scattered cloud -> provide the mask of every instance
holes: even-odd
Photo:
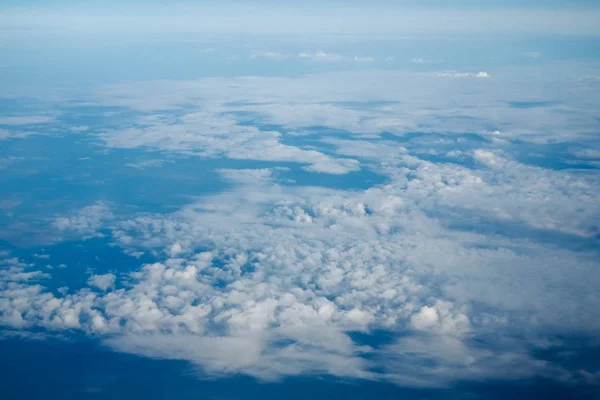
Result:
[[[88,131],[89,129],[89,127],[84,125],[80,125],[76,126],[73,126],[68,129],[72,132],[74,132],[79,133]]]
[[[34,125],[51,123],[55,121],[55,117],[51,116],[0,116],[0,125],[18,126],[23,125]]]
[[[321,51],[317,51],[313,52],[302,52],[298,54],[298,57],[308,59],[315,61],[341,61],[345,58],[341,54],[333,53],[329,53]]]
[[[488,78],[491,76],[488,72],[482,71],[478,72],[441,72],[437,74],[438,77],[442,77],[463,78],[469,77],[484,78]]]
[[[375,61],[375,58],[371,57],[359,56],[354,56],[353,59],[355,62],[360,63],[370,63]]]
[[[112,219],[113,215],[108,204],[99,201],[95,204],[84,207],[76,211],[72,215],[57,217],[53,222],[54,226],[62,233],[68,235],[76,235],[88,238],[102,235],[99,232],[100,228],[103,227],[104,223]]]
[[[158,159],[155,160],[146,160],[133,163],[127,163],[124,165],[131,168],[140,169],[153,168],[162,166],[165,163],[170,161]]]
[[[290,58],[290,55],[285,54],[276,52],[266,51],[264,52],[252,53],[250,57],[251,59],[263,58],[277,60],[282,60],[288,58]]]
[[[0,315],[3,324],[16,328],[35,326],[56,330],[78,329],[101,337],[116,350],[156,358],[187,360],[213,376],[240,373],[266,380],[311,373],[387,380],[405,385],[441,387],[463,379],[515,379],[535,376],[558,377],[576,373],[534,358],[535,342],[518,339],[524,333],[540,337],[597,332],[598,273],[593,251],[572,251],[526,238],[480,233],[477,228],[491,211],[498,218],[510,218],[526,226],[543,226],[546,230],[567,232],[576,226],[585,233],[585,226],[599,217],[587,204],[598,185],[569,175],[523,166],[495,152],[479,150],[472,153],[486,168],[479,170],[427,162],[400,152],[395,156],[402,161],[384,168],[391,182],[362,191],[280,186],[272,169],[218,171],[237,189],[205,198],[169,215],[144,215],[110,224],[112,240],[128,252],[138,251],[156,253],[158,260],[131,274],[127,288],[114,289],[116,278],[113,274],[91,276],[88,284],[101,290],[65,291],[60,298],[29,282],[34,277],[17,268],[2,278],[0,289]],[[397,338],[379,349],[353,340],[349,333],[383,331]],[[492,333],[512,342],[482,346],[478,344]],[[454,229],[456,223],[470,224],[461,210],[479,218],[467,229]],[[574,208],[556,207],[568,197]],[[592,210],[579,216],[579,208]]]
[[[116,276],[111,273],[101,275],[95,275],[91,276],[88,280],[88,285],[95,287],[105,292],[109,289],[114,289],[115,284],[116,280]]]

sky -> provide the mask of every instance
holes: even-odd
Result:
[[[273,2],[101,2],[5,1],[0,6],[0,347],[0,398],[53,398],[245,399],[300,398],[462,399],[599,398],[600,385],[600,294],[600,114],[599,7],[593,2],[390,1],[281,4]]]
[[[218,2],[85,2],[28,2],[6,2],[1,6],[4,31],[18,30],[67,31],[85,32],[94,34],[124,32],[135,35],[152,33],[175,34],[241,34],[264,35],[320,34],[380,36],[391,37],[410,34],[470,34],[487,35],[501,32],[505,34],[570,34],[593,35],[600,33],[596,23],[600,9],[594,1],[535,1],[531,2],[453,1],[399,1],[335,1],[324,4],[312,1],[294,4],[269,1],[247,2],[232,1]]]

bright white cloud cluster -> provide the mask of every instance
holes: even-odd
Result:
[[[126,250],[155,252],[162,261],[147,265],[130,276],[130,287],[105,292],[115,286],[115,275],[91,276],[89,283],[102,291],[85,289],[60,298],[8,275],[1,291],[3,323],[12,327],[41,326],[51,329],[80,329],[96,335],[109,335],[108,343],[118,350],[154,357],[189,360],[210,374],[244,373],[265,379],[308,373],[325,373],[341,376],[391,380],[405,385],[443,386],[457,379],[519,378],[537,375],[556,376],[573,373],[534,358],[530,352],[537,344],[516,340],[521,332],[534,332],[540,339],[548,335],[600,331],[597,312],[599,275],[591,253],[570,252],[530,240],[449,229],[460,207],[477,208],[476,195],[488,202],[484,209],[523,207],[523,201],[510,205],[512,194],[490,191],[499,175],[492,169],[476,172],[456,167],[442,167],[415,159],[406,159],[407,167],[388,167],[392,183],[360,192],[305,187],[287,188],[276,183],[276,170],[221,170],[222,175],[238,185],[236,190],[210,197],[171,215],[149,215],[112,224],[112,238]],[[379,348],[352,341],[348,331],[413,332]],[[471,339],[499,333],[512,343],[480,349]],[[514,186],[528,194],[529,178],[517,174]],[[571,201],[576,201],[580,183],[570,191]],[[474,204],[457,204],[459,192],[461,199],[471,198]],[[566,221],[547,229],[563,229]],[[427,360],[436,360],[435,369]],[[484,159],[492,156],[477,152]]]
[[[95,275],[91,276],[88,280],[88,284],[93,287],[95,287],[103,291],[107,291],[109,289],[114,288],[116,279],[115,275],[111,273],[101,275]]]

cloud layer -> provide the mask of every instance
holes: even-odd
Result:
[[[600,367],[570,367],[538,356],[541,351],[561,348],[563,337],[595,338],[600,330],[598,249],[600,177],[596,170],[547,168],[519,159],[520,149],[546,149],[557,142],[593,146],[599,98],[593,92],[599,82],[580,79],[590,68],[561,69],[548,78],[528,69],[503,70],[480,79],[445,79],[483,77],[468,72],[446,75],[397,71],[362,71],[289,78],[257,78],[207,79],[183,82],[143,82],[103,87],[87,98],[89,104],[119,106],[139,111],[131,122],[88,134],[103,149],[149,150],[205,158],[270,162],[268,168],[216,169],[230,189],[197,199],[171,214],[123,214],[116,211],[120,205],[100,201],[52,220],[51,228],[59,236],[87,240],[101,234],[127,254],[150,257],[136,271],[124,273],[117,264],[88,276],[86,287],[51,290],[51,277],[5,252],[0,272],[0,324],[14,330],[44,329],[56,333],[75,331],[98,337],[116,350],[158,358],[187,360],[208,375],[244,374],[267,380],[302,374],[328,374],[340,377],[385,380],[403,385],[443,387],[461,380],[517,379],[539,376],[569,381],[594,383]],[[385,176],[385,182],[362,190],[289,184],[282,174],[295,164],[307,171],[337,176],[368,169]],[[594,161],[597,151],[574,148],[568,154]],[[517,108],[514,101],[537,106]]]

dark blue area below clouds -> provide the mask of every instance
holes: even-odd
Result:
[[[235,376],[216,380],[205,379],[186,362],[147,359],[113,352],[92,341],[22,340],[13,338],[0,340],[0,391],[3,400],[44,399],[148,399],[178,399],[240,400],[253,399],[267,400],[274,399],[394,399],[420,400],[489,399],[503,400],[508,399],[597,399],[600,394],[598,387],[590,386],[577,386],[539,379],[513,382],[491,381],[457,385],[443,389],[404,388],[388,383],[358,380],[347,381],[329,377],[318,377],[312,376],[286,379],[279,382],[259,382],[252,378]]]

